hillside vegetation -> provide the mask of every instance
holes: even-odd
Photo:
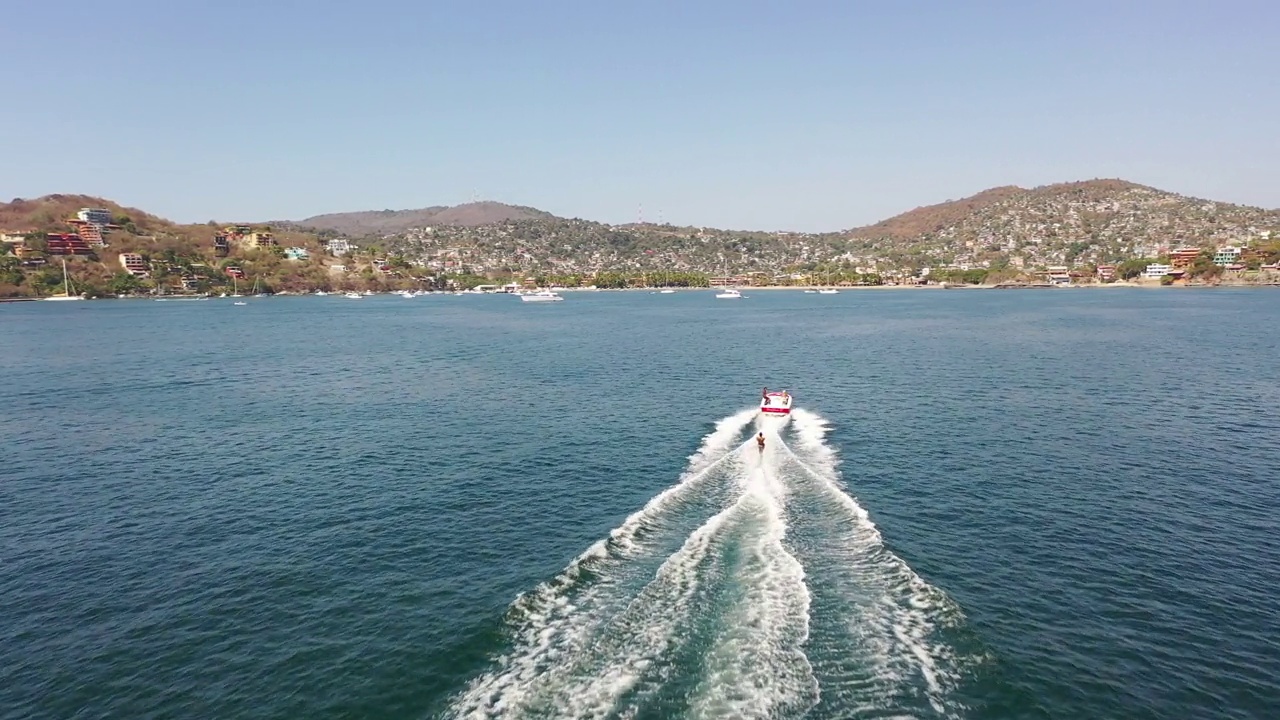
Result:
[[[461,286],[514,277],[569,283],[608,279],[610,283],[704,284],[708,275],[754,273],[759,282],[874,282],[918,275],[927,267],[938,276],[979,283],[1027,277],[1049,265],[1067,265],[1086,275],[1099,263],[1123,264],[1129,273],[1181,246],[1212,247],[1250,243],[1253,266],[1280,258],[1280,211],[1192,198],[1120,180],[1093,180],[1026,189],[1010,186],[994,188],[964,199],[918,208],[873,225],[832,233],[757,232],[647,224],[616,225],[559,217],[531,208],[489,203],[412,210],[332,214],[297,222],[252,225],[252,231],[271,231],[279,246],[258,248],[234,241],[225,257],[215,251],[214,239],[229,223],[182,225],[100,198],[78,195],[55,195],[0,204],[0,233],[31,235],[20,258],[0,247],[0,295],[47,295],[61,288],[61,266],[44,248],[44,234],[73,232],[69,221],[82,206],[108,209],[114,221],[106,243],[92,255],[67,258],[76,287],[92,294],[185,291],[221,292],[231,288],[227,267],[242,268],[246,285],[256,282],[260,289],[291,291]],[[147,278],[126,277],[118,258],[124,252],[143,254],[150,272]],[[342,258],[326,253],[325,240],[350,237],[358,247]],[[284,258],[287,247],[302,248],[307,257]]]
[[[410,210],[387,210],[324,214],[297,221],[284,222],[275,224],[331,231],[354,237],[375,236],[404,232],[416,228],[444,225],[471,227],[514,220],[555,219],[552,214],[533,208],[486,201],[464,204],[451,207],[439,206]]]

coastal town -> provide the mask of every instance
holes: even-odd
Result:
[[[1280,212],[1191,199],[1119,181],[1091,181],[1029,190],[998,188],[965,200],[917,209],[874,226],[833,233],[749,232],[639,222],[621,225],[563,218],[526,208],[489,203],[453,208],[452,222],[440,212],[396,226],[394,214],[377,213],[381,227],[362,225],[363,217],[322,216],[309,222],[176,224],[88,196],[57,196],[0,204],[0,297],[33,298],[70,294],[91,297],[331,292],[460,291],[482,286],[632,288],[685,287],[1034,287],[1268,285],[1280,283]]]

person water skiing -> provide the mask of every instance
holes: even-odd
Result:
[[[765,405],[771,404],[768,395],[768,390],[767,386],[763,388],[762,395],[762,399]]]
[[[765,437],[761,431],[757,436],[756,439],[759,451],[763,452],[765,445]]]

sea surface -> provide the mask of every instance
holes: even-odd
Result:
[[[714,300],[711,293],[568,293],[561,304],[524,304],[508,296],[261,298],[191,302],[112,301],[0,304],[0,718],[1233,718],[1276,718],[1280,705],[1280,294],[1276,290],[1120,290],[751,292],[741,301]],[[764,385],[792,391],[798,408],[789,422],[761,424],[754,409]]]

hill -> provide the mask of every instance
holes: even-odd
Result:
[[[76,212],[85,207],[109,210],[118,225],[131,227],[144,232],[162,231],[173,227],[174,223],[131,207],[125,207],[109,200],[93,196],[74,194],[53,194],[34,199],[16,198],[8,203],[0,203],[0,232],[63,231],[66,226],[65,221],[76,217]]]
[[[215,292],[227,290],[234,267],[249,284],[290,291],[438,286],[455,282],[478,283],[515,276],[553,278],[565,284],[610,275],[608,282],[626,283],[638,276],[705,283],[707,275],[750,272],[775,281],[815,273],[828,280],[918,276],[927,267],[931,277],[962,277],[965,282],[1006,279],[1053,265],[1068,265],[1089,276],[1091,265],[1129,261],[1136,268],[1181,246],[1251,245],[1246,267],[1253,268],[1280,260],[1280,211],[1198,199],[1120,180],[1092,180],[1029,188],[999,186],[959,200],[918,208],[873,225],[832,233],[755,232],[641,223],[621,225],[562,218],[531,208],[490,203],[408,210],[323,215],[297,223],[227,227],[222,223],[183,225],[97,197],[64,194],[0,204],[0,232],[31,236],[0,245],[0,295],[48,295],[61,283],[59,252],[45,233],[83,233],[83,224],[67,223],[82,206],[109,209],[112,221],[85,251],[67,258],[72,277],[85,291],[102,294],[167,291],[171,288]],[[337,235],[356,236],[356,248],[339,257],[328,252],[324,241]],[[122,253],[141,254],[146,270],[132,276],[122,270]]]
[[[1155,257],[1181,245],[1203,247],[1246,242],[1263,232],[1280,227],[1280,211],[1194,198],[1117,179],[1103,179],[1047,185],[1029,189],[1014,187],[993,188],[968,198],[913,210],[880,223],[849,231],[848,235],[868,255],[887,258],[900,264],[934,265],[942,263],[995,264],[1010,260],[1016,265],[1075,264],[1112,262],[1129,257]]]
[[[967,216],[998,202],[1027,191],[1015,186],[1003,186],[986,190],[967,198],[917,208],[869,226],[852,230],[851,234],[862,237],[886,237],[898,239],[910,239],[931,231],[937,231],[962,220]]]
[[[529,207],[508,205],[496,202],[485,201],[452,206],[437,206],[408,210],[386,210],[323,214],[301,220],[274,224],[333,231],[354,237],[377,236],[406,232],[411,229],[442,225],[471,227],[513,220],[552,219],[556,217],[549,213]]]

